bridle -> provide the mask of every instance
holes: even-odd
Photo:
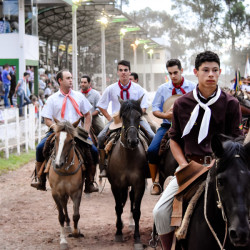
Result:
[[[138,136],[139,134],[140,124],[138,128],[135,127],[137,126],[132,126],[134,125],[128,127],[125,131],[125,129],[124,125],[123,124],[120,136],[120,143],[122,146],[123,147],[127,149],[133,150],[136,148],[131,148],[125,145],[127,143],[123,143],[122,140],[122,135],[124,134],[124,138],[127,142],[127,135],[129,130],[131,129],[135,129],[136,131],[137,137],[137,141],[139,145],[139,140]],[[123,133],[124,130],[125,132]]]
[[[222,245],[220,241],[217,236],[217,235],[209,221],[207,217],[207,200],[208,186],[211,177],[210,170],[207,177],[205,188],[204,203],[204,216],[208,226],[210,230],[217,242],[221,250],[225,250],[224,248],[227,236],[228,231],[227,230],[228,225],[224,207],[223,208],[223,204],[221,200],[221,197],[218,186],[218,179],[217,174],[215,178],[216,191],[218,200],[217,201],[217,207],[221,210],[223,221],[224,219],[225,225],[225,234],[223,243]],[[217,170],[218,166],[219,159],[216,159],[216,164],[215,166]],[[240,155],[235,153],[234,158],[240,158]]]

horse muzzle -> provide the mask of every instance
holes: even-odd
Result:
[[[250,238],[250,233],[249,224],[248,226],[242,227],[238,227],[237,229],[233,227],[229,227],[229,236],[232,243],[235,247],[243,247],[248,245]]]
[[[139,145],[139,139],[138,138],[134,139],[132,139],[128,138],[127,141],[128,147],[133,150],[134,149]]]

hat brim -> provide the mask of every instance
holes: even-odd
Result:
[[[93,145],[93,142],[90,140],[83,137],[79,135],[76,135],[75,137],[86,143],[90,145]]]
[[[207,167],[200,164],[201,166],[201,168],[199,172],[198,172],[183,184],[180,186],[179,187],[179,188],[175,195],[177,195],[184,191],[186,188],[190,186],[193,182],[197,180],[211,168],[209,167]],[[190,166],[188,165],[185,166],[175,173],[175,176],[179,176],[177,175],[180,174],[186,170],[184,169]]]
[[[114,124],[116,123],[112,122],[109,127],[110,130],[114,130],[122,127],[122,123]]]
[[[168,111],[174,103],[176,99],[177,99],[181,96],[183,96],[178,94],[174,95],[173,95],[166,100],[163,105],[163,111],[164,113]]]

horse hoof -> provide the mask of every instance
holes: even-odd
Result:
[[[142,243],[135,243],[134,246],[134,250],[144,250],[144,247]]]
[[[115,241],[118,242],[123,242],[124,241],[123,236],[124,235],[115,235]]]
[[[67,243],[64,243],[60,244],[60,250],[68,250],[69,248],[68,249],[68,244]]]
[[[80,233],[76,234],[71,233],[68,235],[68,237],[72,238],[70,237],[79,238],[84,237],[84,235]]]
[[[65,229],[65,233],[72,233],[72,230],[70,226],[66,226]]]

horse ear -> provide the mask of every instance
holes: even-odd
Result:
[[[121,105],[124,103],[124,100],[121,99],[120,96],[117,96],[119,101]]]
[[[53,116],[53,120],[54,120],[56,124],[60,121]]]
[[[223,145],[219,136],[220,135],[215,135],[212,137],[211,144],[212,150],[216,156],[216,157],[220,158],[223,155],[224,151]]]
[[[81,120],[81,119],[80,117],[77,121],[72,124],[74,128],[76,128]]]
[[[138,103],[141,104],[141,102],[144,96],[144,94],[136,101],[140,102]]]

